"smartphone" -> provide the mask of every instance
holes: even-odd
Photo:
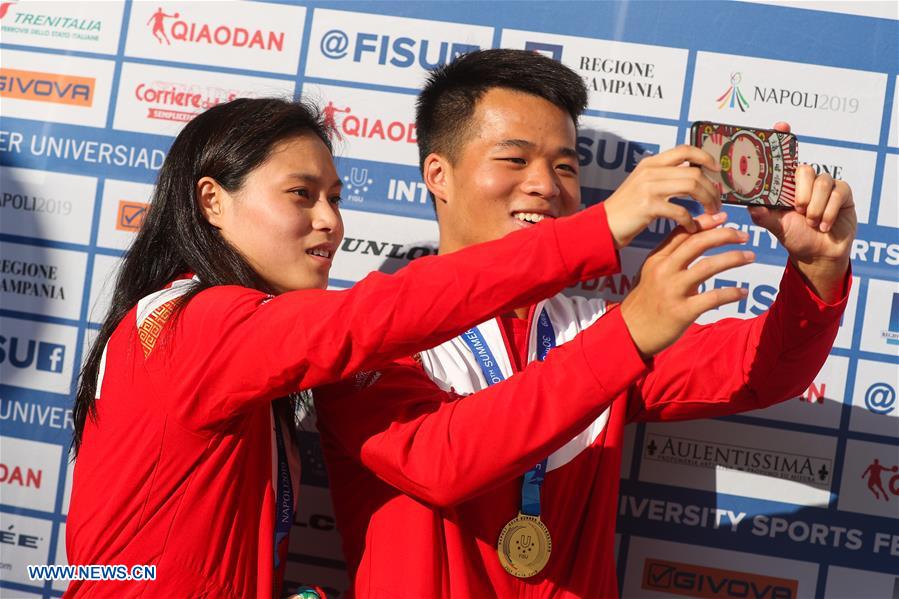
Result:
[[[703,172],[718,188],[724,203],[748,206],[760,205],[772,208],[793,209],[795,193],[795,173],[798,162],[798,143],[795,135],[768,129],[761,129],[702,121],[692,123],[690,135],[691,145],[698,147],[710,154],[720,164],[721,172],[713,172],[703,168]]]

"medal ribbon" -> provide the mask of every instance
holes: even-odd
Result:
[[[278,478],[276,487],[278,492],[274,540],[274,569],[280,568],[279,544],[288,537],[294,518],[294,503],[292,482],[282,433],[279,415],[275,414],[274,418],[278,459]]]
[[[505,380],[505,378],[485,339],[476,326],[460,335],[474,356],[489,386]],[[540,492],[544,479],[548,459],[544,459],[524,474],[522,486],[521,512],[526,515],[533,516],[539,516],[541,511],[540,504]],[[556,336],[548,315],[544,307],[539,316],[537,322],[537,361],[543,361],[551,349],[556,346]]]

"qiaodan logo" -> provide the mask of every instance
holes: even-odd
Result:
[[[731,84],[725,92],[717,98],[718,105],[718,109],[722,109],[726,106],[731,109],[738,108],[741,112],[745,112],[749,105],[742,93],[739,86],[742,81],[742,75],[739,71],[731,74],[730,79]]]
[[[895,473],[899,471],[899,465],[895,465],[887,467],[880,463],[879,459],[875,458],[862,474],[862,478],[867,477],[867,487],[877,500],[890,501],[890,495],[899,496],[899,474],[895,474],[890,477],[885,488],[882,477],[885,472]]]

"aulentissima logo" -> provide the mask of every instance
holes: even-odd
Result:
[[[833,467],[832,460],[815,456],[784,452],[763,448],[739,446],[700,439],[692,439],[660,434],[648,434],[644,452],[644,459],[696,467],[714,469],[721,468],[774,477],[797,482],[822,489],[829,489]]]

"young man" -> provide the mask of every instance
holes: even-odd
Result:
[[[713,417],[758,408],[791,398],[806,388],[828,355],[847,296],[849,247],[856,227],[850,188],[803,167],[797,175],[797,211],[787,213],[753,209],[753,220],[773,232],[790,254],[777,299],[768,312],[752,320],[728,320],[706,326],[691,324],[700,313],[736,299],[735,290],[696,293],[698,284],[715,273],[752,261],[752,252],[732,251],[694,262],[707,249],[747,239],[731,229],[713,228],[723,216],[707,214],[694,221],[668,198],[689,195],[715,214],[719,197],[699,168],[681,165],[686,162],[714,167],[709,156],[693,148],[679,147],[644,160],[605,204],[611,247],[626,246],[654,217],[667,216],[683,224],[644,263],[639,282],[620,306],[558,295],[480,325],[458,338],[389,367],[316,392],[316,405],[336,512],[355,594],[361,597],[616,597],[613,547],[623,428],[630,421]],[[433,73],[419,98],[417,122],[423,177],[435,199],[443,254],[575,211],[580,203],[575,141],[577,119],[586,105],[586,91],[578,75],[549,58],[519,51],[491,50],[467,55]]]

